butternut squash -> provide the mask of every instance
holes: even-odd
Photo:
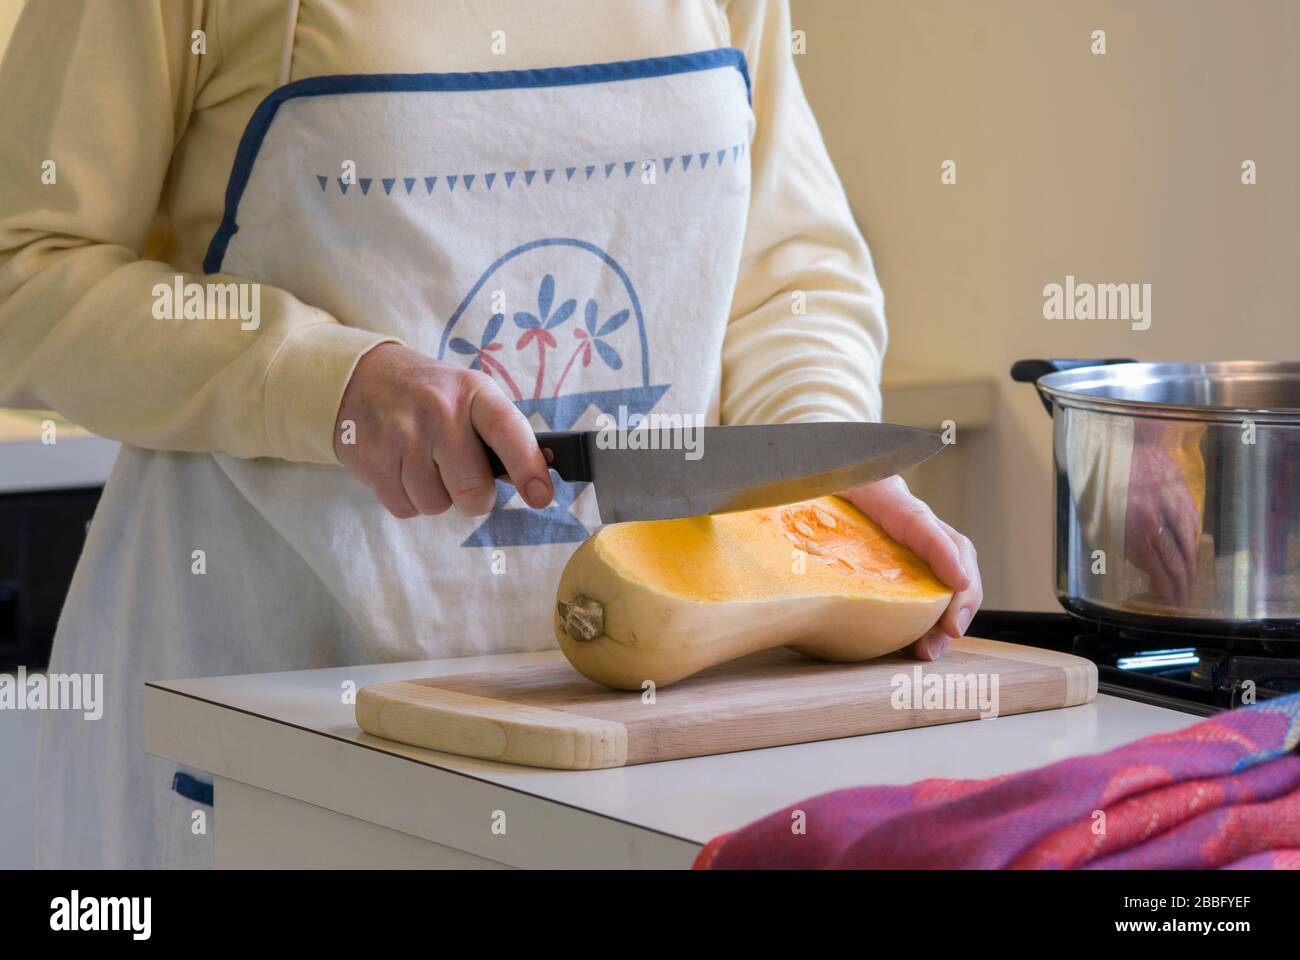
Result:
[[[591,680],[616,689],[640,690],[647,679],[662,687],[716,664],[759,650],[787,646],[812,658],[835,661],[862,661],[894,652],[920,637],[936,623],[953,594],[912,551],[899,544],[846,500],[829,497],[748,512],[669,520],[620,523],[604,527],[576,550],[560,578],[554,622],[559,645],[572,666]]]

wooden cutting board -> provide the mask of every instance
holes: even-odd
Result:
[[[1097,673],[1094,664],[1077,656],[970,637],[954,641],[940,661],[926,664],[896,655],[859,664],[833,664],[810,660],[786,649],[764,651],[708,670],[650,694],[609,690],[582,677],[557,653],[554,662],[467,674],[374,684],[359,691],[356,707],[357,724],[366,732],[395,741],[461,755],[539,767],[591,769],[714,754],[977,719],[982,710],[956,693],[979,695],[981,674],[986,705],[997,682],[997,716],[1085,704],[1097,695]],[[945,699],[933,692],[940,682],[953,693]]]

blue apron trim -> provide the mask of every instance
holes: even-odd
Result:
[[[173,777],[172,790],[182,796],[194,802],[208,806],[213,806],[214,796],[213,784],[201,780],[183,771],[177,771]]]
[[[744,53],[735,47],[670,56],[552,68],[481,72],[342,75],[313,77],[289,83],[271,92],[259,105],[250,120],[237,149],[225,199],[223,219],[211,242],[202,266],[207,273],[219,273],[229,241],[238,228],[236,221],[238,207],[261,145],[281,104],[293,98],[340,94],[387,92],[456,92],[565,86],[650,78],[727,67],[735,68],[744,79],[748,103],[752,103],[752,89]]]

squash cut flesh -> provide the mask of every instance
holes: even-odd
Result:
[[[816,500],[747,512],[606,526],[577,549],[564,572],[557,592],[556,629],[561,648],[575,668],[594,681],[619,689],[641,689],[646,680],[663,686],[708,667],[759,650],[785,645],[815,658],[846,661],[870,659],[901,649],[931,629],[953,595],[919,558],[849,503],[835,496]]]
[[[913,552],[897,543],[853,506],[836,497],[741,513],[612,525],[596,536],[596,552],[630,579],[641,580],[673,595],[700,601],[757,600],[814,593],[859,591],[896,596],[942,594],[947,590]]]

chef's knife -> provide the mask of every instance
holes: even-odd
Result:
[[[593,482],[602,523],[661,519],[753,509],[796,502],[838,492],[890,476],[936,455],[944,444],[937,434],[899,425],[850,422],[817,422],[778,425],[722,426],[661,430],[560,432],[538,433],[536,439],[563,480]],[[508,478],[500,460],[489,450],[489,461],[496,477]],[[657,449],[637,448],[653,442]]]

